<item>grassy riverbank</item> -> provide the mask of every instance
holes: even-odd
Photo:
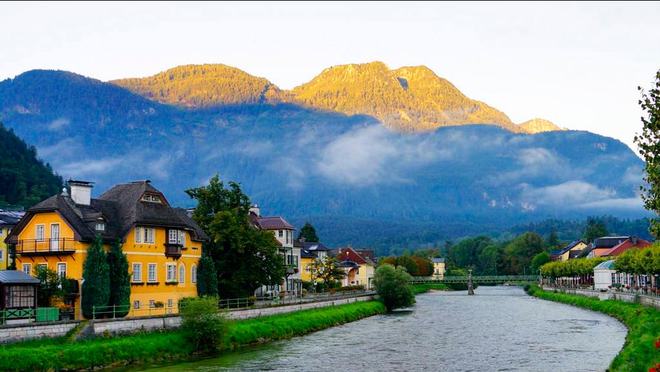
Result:
[[[88,369],[170,359],[186,359],[195,353],[190,344],[186,342],[182,333],[178,331],[144,333],[114,337],[93,339],[75,342],[67,342],[65,338],[39,340],[0,346],[0,370],[4,371],[82,369]],[[331,307],[321,308],[231,322],[219,351],[234,349],[253,344],[288,338],[305,334],[385,312],[384,304],[376,301],[369,301]]]
[[[444,291],[451,290],[446,284],[438,283],[425,283],[421,284],[415,284],[411,287],[413,287],[413,291],[415,295],[425,293],[430,291],[431,290],[442,290]]]
[[[656,348],[656,343],[660,338],[660,310],[642,305],[612,300],[602,301],[596,298],[545,291],[535,285],[525,287],[528,294],[546,300],[564,303],[583,308],[604,313],[618,319],[627,326],[628,332],[624,346],[609,366],[611,371],[647,371],[651,368],[656,366],[660,367],[660,349]]]

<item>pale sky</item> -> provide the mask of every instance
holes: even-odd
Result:
[[[283,88],[291,88],[309,80],[323,69],[332,65],[380,60],[394,68],[406,65],[425,65],[453,83],[468,96],[485,102],[505,112],[517,123],[534,117],[546,118],[563,127],[589,131],[613,137],[633,146],[633,135],[641,129],[637,85],[649,87],[660,64],[660,3],[423,3],[167,3],[0,3],[0,79],[11,78],[25,71],[38,68],[67,70],[102,80],[147,76],[180,64],[223,63],[266,78]]]

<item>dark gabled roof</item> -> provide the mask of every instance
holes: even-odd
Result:
[[[71,226],[81,240],[90,241],[94,239],[97,233],[94,229],[96,221],[104,221],[105,229],[100,236],[107,242],[111,242],[117,239],[123,239],[133,226],[138,225],[176,228],[190,231],[193,240],[198,241],[208,240],[207,236],[199,226],[189,217],[184,209],[170,207],[163,194],[152,186],[146,180],[132,183],[117,185],[104,193],[97,199],[91,199],[90,205],[82,205],[74,203],[70,196],[63,194],[53,196],[41,202],[29,209],[26,215],[13,230],[18,232],[28,223],[32,215],[40,212],[57,211]],[[163,203],[145,202],[140,199],[146,193],[157,194]]]
[[[22,271],[12,270],[0,270],[0,283],[5,284],[39,284],[40,280],[31,276],[27,274]]]
[[[318,242],[303,242],[304,248],[309,250],[312,251],[329,251],[330,249],[322,243]]]
[[[610,236],[606,237],[595,238],[592,244],[593,249],[606,248],[611,248],[617,245],[630,238],[629,236]]]
[[[569,251],[575,247],[579,244],[582,243],[587,244],[582,240],[575,240],[570,243],[564,247],[558,250],[555,250],[551,252],[550,253],[551,256],[558,256],[562,255],[568,251]]]
[[[301,258],[317,258],[317,254],[309,250],[302,248],[301,251]]]
[[[256,226],[263,230],[295,230],[295,228],[290,224],[282,217],[278,216],[271,216],[267,217],[260,217],[252,218]]]

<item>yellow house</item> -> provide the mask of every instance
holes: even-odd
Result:
[[[344,268],[346,275],[342,281],[342,286],[362,285],[367,289],[372,289],[373,287],[372,281],[375,273],[375,258],[372,250],[356,250],[350,247],[338,249],[336,257],[340,264],[340,267]]]
[[[434,258],[432,259],[433,267],[433,279],[440,280],[444,278],[446,270],[445,263],[445,259],[443,258]]]
[[[572,242],[565,247],[559,250],[551,252],[551,259],[555,261],[566,261],[573,258],[577,257],[584,250],[588,247],[586,243],[582,240],[578,240]]]
[[[0,270],[5,270],[11,265],[10,256],[7,245],[4,241],[9,234],[11,230],[18,222],[24,214],[24,212],[10,211],[6,211],[0,210]]]
[[[16,268],[34,276],[36,266],[42,265],[82,284],[83,265],[88,248],[97,235],[101,237],[107,251],[114,242],[119,240],[128,259],[131,277],[130,316],[139,316],[177,312],[178,299],[197,295],[196,287],[197,265],[202,253],[202,242],[209,239],[183,209],[171,207],[164,195],[147,181],[140,181],[114,186],[96,199],[91,198],[92,183],[82,181],[69,181],[69,190],[64,189],[62,193],[49,198],[31,208],[11,232],[5,241],[16,246]],[[71,303],[76,319],[82,319],[79,296]]]
[[[326,257],[329,250],[325,245],[319,242],[307,242],[303,239],[294,241],[294,245],[301,249],[301,280],[309,282],[312,281],[312,277],[311,268],[314,261],[318,259],[322,260]],[[320,279],[316,280],[320,282]]]

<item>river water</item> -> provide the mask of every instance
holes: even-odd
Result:
[[[604,371],[623,345],[627,329],[616,320],[601,314],[561,304],[540,300],[526,295],[521,288],[513,287],[481,287],[476,290],[476,296],[467,296],[466,292],[434,292],[417,296],[417,305],[409,311],[401,311],[394,314],[376,316],[304,336],[229,353],[217,358],[150,368],[155,371],[232,371],[255,370],[280,371],[569,371]]]

